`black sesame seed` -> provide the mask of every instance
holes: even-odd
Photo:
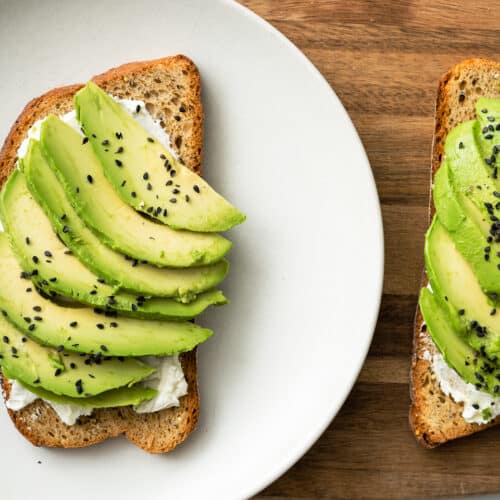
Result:
[[[100,347],[102,351],[107,352],[108,350],[108,349],[105,345],[101,345]]]
[[[36,265],[39,261],[39,258],[37,256],[33,256],[32,259],[32,260]]]
[[[44,255],[47,257],[52,257],[52,253],[50,251],[46,250],[45,252],[44,250]]]
[[[496,314],[496,310],[494,307],[492,310],[491,308],[490,315],[492,316]]]
[[[57,352],[62,352],[64,350],[64,346],[63,345],[59,345],[57,348]]]
[[[55,371],[54,375],[57,377],[58,376],[62,373],[62,369],[61,368],[57,368]]]
[[[146,180],[150,179],[149,178],[149,176],[148,172],[145,172],[143,175],[143,179]]]
[[[11,350],[12,354],[17,354],[17,349],[15,347],[11,347]]]
[[[155,215],[157,216],[161,214],[162,210],[162,208],[161,207],[157,207],[155,211]]]
[[[168,180],[170,181],[167,181],[165,185],[168,186],[169,186],[173,185],[173,181],[172,180]]]
[[[116,166],[121,167],[123,164],[121,160],[117,159],[115,159],[115,162]]]
[[[27,293],[32,292],[32,288],[31,287],[27,287],[29,288],[26,288],[26,291]]]
[[[123,139],[123,134],[120,132],[116,132],[115,135],[117,139]]]
[[[68,233],[69,231],[69,227],[65,225],[66,226],[63,226],[62,232],[64,233]]]
[[[101,144],[104,146],[108,146],[110,144],[109,140],[105,139]]]
[[[25,317],[23,318],[26,323],[31,323],[31,318],[29,317]]]
[[[79,187],[76,187],[76,193],[78,194],[80,192]]]
[[[459,309],[458,312],[459,315],[461,316],[465,314],[465,310],[463,309]]]
[[[75,384],[76,390],[78,394],[82,394],[83,392],[83,384],[81,379],[80,379],[75,382]]]
[[[73,362],[70,363],[70,368],[73,369],[74,369],[78,366]]]
[[[165,160],[166,158],[165,154],[161,153],[163,154],[160,154],[160,159]]]
[[[180,190],[176,188],[174,189],[173,189],[172,193],[175,194],[179,194],[180,192]]]
[[[487,134],[483,136],[485,137],[484,138],[488,140],[491,140],[493,138],[493,134]]]
[[[176,121],[180,121],[180,119],[181,119],[179,115],[175,115],[174,118]]]
[[[154,143],[154,139],[150,137],[148,137],[147,140],[148,142],[153,143]]]
[[[136,192],[132,191],[131,194],[132,197],[135,198],[136,198],[137,194],[136,196]]]
[[[474,403],[476,404],[472,404],[472,407],[477,410],[480,408],[478,404]]]
[[[176,203],[177,199],[176,198],[172,198],[168,201],[170,201],[170,203]]]
[[[119,154],[123,153],[124,149],[121,145],[116,151],[115,154]]]
[[[118,327],[118,323],[114,322],[111,322],[110,325],[110,327],[114,328]]]
[[[152,190],[152,186],[151,183],[148,182],[146,188],[147,186],[147,190],[150,190],[148,191]]]
[[[7,344],[9,344],[10,341],[8,337],[7,336],[3,336],[3,342]]]
[[[49,281],[53,283],[57,281],[57,278],[55,277],[51,277],[53,278],[49,278]]]
[[[34,316],[33,318],[34,320],[39,322],[43,320],[44,319],[40,316]]]
[[[154,208],[152,207],[148,207],[146,211],[150,214],[153,213]]]
[[[166,217],[167,215],[167,209],[165,209],[167,208],[163,209],[163,216]]]
[[[32,324],[29,325],[28,328],[29,331],[33,331],[36,327],[36,325],[32,323]]]
[[[74,321],[70,323],[69,326],[72,327],[76,327],[78,324],[78,322],[76,321]]]
[[[136,108],[136,113],[139,113],[141,110],[141,105],[137,105]]]
[[[491,122],[494,122],[495,121],[495,117],[493,116],[487,116],[487,120]]]
[[[132,304],[131,307],[131,308],[133,311],[137,311],[137,306],[136,304]]]
[[[28,237],[25,238],[25,242],[28,246],[30,243],[30,238]]]
[[[96,324],[96,326],[97,328],[102,330],[103,329],[105,328],[104,324],[100,323]]]
[[[92,290],[88,293],[91,295],[96,295],[97,293],[97,291],[96,290]]]
[[[186,110],[184,106],[180,106],[179,108],[179,112],[184,113]]]
[[[189,195],[186,194],[185,197],[185,201],[188,202],[190,201],[190,199]]]
[[[481,373],[475,372],[474,374],[477,380],[482,383],[483,381],[484,383],[484,378]]]
[[[25,343],[29,340],[25,337],[22,337],[21,341],[23,342],[21,343]]]
[[[196,193],[200,193],[200,187],[199,189],[198,185],[194,185],[193,188],[193,189]]]
[[[89,175],[91,174],[87,175],[87,181],[92,184],[93,183],[93,179],[91,175]]]
[[[171,170],[170,173],[170,175],[172,178],[175,177],[176,174],[176,170]]]
[[[483,108],[482,110],[481,108],[481,113],[486,113],[489,111],[485,108]]]
[[[87,144],[89,140],[88,137],[84,137],[82,141],[83,146],[84,145]]]

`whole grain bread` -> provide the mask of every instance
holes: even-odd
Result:
[[[411,405],[409,418],[411,427],[419,442],[430,449],[451,440],[469,435],[500,423],[500,416],[487,424],[470,424],[463,419],[462,414],[463,404],[455,402],[441,391],[439,383],[432,369],[431,358],[436,349],[425,327],[420,310],[417,305],[414,329],[414,344],[410,378]],[[446,136],[453,127],[462,122],[475,118],[475,105],[478,97],[500,98],[500,64],[486,59],[472,59],[461,62],[451,69],[441,78],[438,89],[435,117],[435,126],[432,150],[431,175],[431,186],[435,174],[440,166],[444,155],[444,147]],[[430,194],[429,215],[429,224],[436,211]],[[424,272],[422,286],[427,286],[427,278]]]
[[[18,412],[9,410],[10,417],[19,431],[36,446],[75,448],[88,446],[122,434],[139,447],[151,453],[164,453],[170,451],[186,439],[197,423],[199,407],[196,354],[195,350],[180,356],[188,386],[188,394],[180,399],[180,406],[148,414],[138,414],[131,407],[96,410],[90,417],[83,417],[73,426],[65,425],[49,405],[39,399]],[[109,93],[120,98],[144,100],[147,109],[169,134],[171,145],[182,162],[193,171],[201,174],[203,134],[203,110],[200,93],[200,75],[194,63],[185,56],[180,55],[150,61],[130,63],[110,70],[93,78],[96,83]],[[0,152],[0,187],[2,187],[16,165],[18,148],[33,123],[51,114],[63,114],[73,109],[73,96],[83,85],[79,84],[52,90],[28,103],[15,122]],[[10,383],[5,377],[2,381],[5,400],[9,399]]]

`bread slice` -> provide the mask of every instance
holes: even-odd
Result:
[[[188,394],[180,399],[180,406],[149,414],[137,414],[131,407],[96,410],[91,417],[81,417],[78,423],[72,426],[65,425],[49,405],[39,399],[18,412],[9,411],[9,415],[20,432],[36,446],[74,448],[88,446],[122,434],[139,447],[151,453],[164,453],[170,451],[183,441],[195,427],[198,419],[199,405],[197,378],[196,349],[180,357],[188,385]],[[201,175],[203,132],[203,110],[200,95],[200,76],[195,64],[183,55],[150,61],[130,63],[110,70],[92,79],[109,93],[120,98],[138,99],[144,101],[147,109],[161,124],[169,134],[172,146],[183,164]],[[16,120],[0,152],[0,188],[15,168],[18,148],[33,123],[49,114],[63,114],[73,109],[73,96],[83,86],[79,84],[55,89],[31,101]],[[2,379],[4,394],[7,401],[10,393],[10,382],[6,379]]]
[[[470,424],[461,417],[463,405],[456,403],[442,392],[432,369],[430,356],[437,351],[425,328],[420,310],[417,305],[414,330],[414,343],[410,382],[411,405],[410,410],[410,424],[416,437],[425,447],[433,448],[450,440],[469,435],[500,423],[500,416],[487,424]],[[431,185],[434,176],[440,166],[444,153],[444,145],[447,134],[456,124],[475,118],[475,105],[478,97],[500,98],[500,64],[486,59],[470,59],[460,63],[447,72],[441,79],[439,84],[436,107],[431,169]],[[429,215],[429,223],[435,211],[430,194]],[[423,275],[423,286],[427,286],[427,276]]]

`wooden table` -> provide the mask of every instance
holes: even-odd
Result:
[[[337,0],[243,0],[244,4],[266,19],[293,41],[312,61],[333,87],[349,113],[363,141],[375,175],[384,218],[386,258],[383,300],[374,338],[366,363],[350,396],[335,420],[308,453],[294,467],[259,495],[258,499],[339,498],[396,498],[488,492],[500,492],[500,427],[432,450],[425,450],[416,442],[408,426],[409,389],[408,385],[413,321],[423,262],[423,236],[426,231],[430,157],[436,89],[439,76],[462,59],[480,56],[500,60],[500,2],[429,0],[403,1]]]

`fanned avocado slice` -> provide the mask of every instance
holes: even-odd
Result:
[[[500,297],[500,272],[498,268],[500,259],[497,255],[500,246],[488,242],[485,235],[471,218],[481,216],[476,207],[467,202],[465,211],[459,202],[449,181],[447,161],[444,161],[434,178],[433,198],[439,220],[447,230],[457,249],[471,266],[483,291],[491,297],[495,298]]]
[[[123,200],[135,209],[151,216],[175,229],[186,229],[191,231],[206,232],[224,231],[244,221],[245,216],[211,188],[207,182],[183,165],[161,144],[145,130],[115,101],[95,84],[90,82],[76,94],[74,99],[77,118],[81,125],[103,167],[105,174]]]
[[[482,390],[496,396],[500,394],[500,368],[495,360],[491,359],[472,348],[453,328],[447,312],[429,289],[423,288],[420,295],[419,305],[430,335],[442,354],[447,364],[457,372],[463,380],[475,386],[478,390]]]
[[[144,299],[128,292],[117,290],[84,266],[62,242],[54,232],[49,220],[43,210],[35,201],[26,184],[25,176],[17,169],[11,175],[0,195],[0,215],[14,252],[23,270],[29,274],[38,287],[49,293],[53,293],[110,311],[119,311],[120,314],[148,319],[192,319],[211,305],[226,304],[227,300],[221,291],[213,290],[202,293],[191,302],[185,304],[173,299],[165,298],[154,298]],[[35,270],[36,274],[30,275]]]
[[[73,251],[83,263],[97,275],[105,279],[108,284],[147,296],[168,297],[178,298],[184,302],[189,302],[198,294],[217,286],[224,278],[228,271],[228,263],[225,259],[211,265],[191,268],[176,269],[170,268],[159,268],[141,262],[114,251],[102,243],[93,231],[87,227],[71,205],[61,184],[49,165],[39,142],[31,140],[26,157],[20,161],[30,191],[48,216],[55,231],[69,249]]]
[[[426,236],[425,247],[425,259],[427,275],[436,298],[448,312],[454,327],[474,349],[485,352],[489,356],[498,356],[500,352],[500,316],[488,301],[488,297],[483,293],[472,268],[456,248],[452,239],[444,227],[439,221],[439,217],[435,217]]]
[[[81,135],[56,116],[51,115],[42,124],[40,141],[73,206],[88,226],[94,229],[104,243],[115,250],[158,266],[186,267],[210,264],[219,260],[227,253],[231,246],[231,242],[217,234],[174,230],[165,225],[149,220],[137,212],[120,198],[104,174],[102,168],[89,143],[83,143]],[[80,187],[77,194],[75,187]]]
[[[158,394],[156,390],[138,385],[130,387],[124,387],[112,390],[93,396],[89,396],[82,398],[75,398],[56,394],[39,386],[34,386],[19,380],[18,381],[23,387],[40,398],[59,404],[73,405],[85,408],[110,408],[137,405],[144,401],[154,398]],[[3,369],[5,377],[11,379],[16,379],[9,372]]]
[[[198,326],[190,322],[176,322],[143,320],[125,317],[107,318],[86,307],[63,307],[43,297],[32,288],[28,276],[20,267],[11,250],[6,236],[2,233],[0,237],[0,307],[8,319],[23,332],[45,344],[73,351],[114,356],[171,355],[190,350],[211,336],[212,331]]]
[[[89,395],[95,395],[116,388],[130,386],[155,372],[155,369],[133,358],[125,358],[121,359],[90,356],[82,357],[75,353],[43,346],[25,335],[0,315],[0,364],[3,370],[9,373],[10,377],[30,385],[43,388],[55,394],[69,396],[73,398],[83,398]],[[31,320],[35,325],[38,312],[32,312]]]

